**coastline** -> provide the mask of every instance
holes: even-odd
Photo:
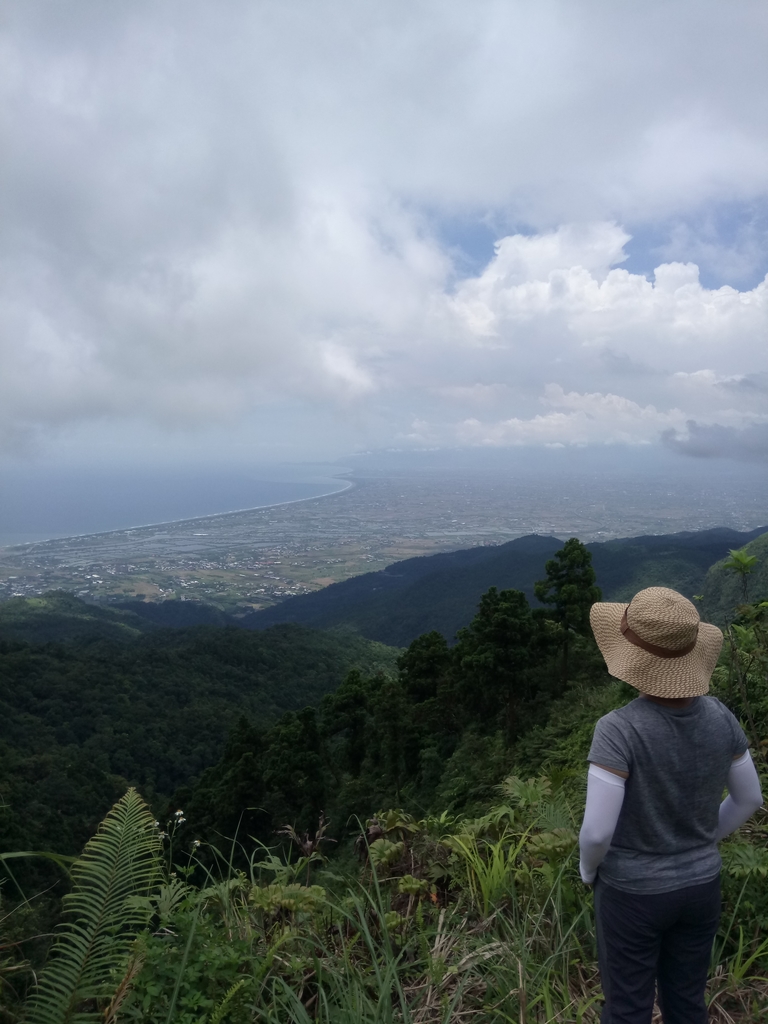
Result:
[[[359,486],[359,481],[345,479],[344,473],[330,480],[344,481],[344,486],[303,497],[227,510],[223,512],[210,513],[202,516],[185,517],[177,519],[155,521],[134,526],[92,532],[76,533],[0,546],[0,556],[7,554],[15,555],[28,552],[40,546],[91,539],[122,536],[138,532],[168,527],[177,528],[198,523],[202,523],[237,515],[312,501],[344,493]]]

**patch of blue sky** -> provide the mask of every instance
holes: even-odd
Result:
[[[652,279],[655,267],[668,262],[692,262],[699,266],[701,284],[711,289],[729,285],[740,290],[752,289],[765,278],[768,268],[768,197],[756,200],[723,202],[659,222],[641,221],[621,225],[633,236],[625,248],[627,259],[620,265],[626,270]],[[509,222],[502,212],[490,211],[448,215],[427,210],[424,215],[430,231],[442,247],[451,254],[457,279],[479,275],[494,256],[494,244],[505,236],[517,233],[532,235],[538,233],[532,225]]]
[[[621,266],[629,271],[651,277],[656,266],[670,262],[690,262],[698,265],[701,283],[710,289],[729,285],[740,290],[751,290],[764,279],[768,270],[768,197],[747,202],[735,201],[708,206],[693,213],[656,223],[641,223],[624,225],[633,238],[624,248],[629,257]]]
[[[428,211],[425,216],[430,231],[442,248],[451,255],[457,280],[479,275],[494,257],[496,242],[507,235],[519,232],[527,234],[534,233],[530,228],[506,223],[502,215],[491,212],[472,212],[450,215]]]

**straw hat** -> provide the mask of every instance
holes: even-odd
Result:
[[[675,698],[705,694],[723,642],[723,635],[716,626],[700,622],[700,616],[695,606],[678,592],[664,587],[651,587],[638,592],[629,604],[601,602],[592,605],[590,619],[595,638],[611,675],[652,696]]]

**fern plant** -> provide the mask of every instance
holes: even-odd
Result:
[[[88,1024],[104,1018],[98,1005],[109,1001],[121,983],[137,932],[147,924],[152,904],[145,898],[159,880],[161,841],[151,812],[135,789],[130,789],[112,808],[72,869],[73,890],[63,900],[63,920],[48,963],[42,973],[38,987],[29,1002],[26,1019],[31,1024]]]

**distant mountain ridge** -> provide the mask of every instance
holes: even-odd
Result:
[[[240,619],[242,627],[261,629],[278,623],[295,622],[321,629],[345,625],[357,629],[363,636],[394,646],[404,647],[421,634],[435,629],[451,640],[459,628],[471,619],[481,595],[490,587],[520,589],[534,605],[534,583],[544,577],[544,564],[564,543],[555,537],[529,535],[498,546],[474,548],[404,560],[379,571],[357,576],[312,594],[298,596]],[[605,600],[629,600],[637,590],[654,585],[667,585],[690,597],[701,592],[708,569],[728,554],[729,548],[740,548],[768,531],[766,526],[746,533],[724,528],[667,535],[628,538],[587,544]]]
[[[55,590],[33,597],[16,597],[0,602],[0,639],[11,639],[35,644],[92,642],[97,640],[117,643],[133,641],[156,630],[189,629],[200,626],[227,627],[240,626],[239,620],[211,605],[184,601],[146,602],[134,600],[105,605],[91,601],[87,602],[67,591]]]
[[[158,629],[216,626],[262,630],[278,624],[295,623],[319,629],[346,627],[371,640],[403,648],[419,635],[436,629],[450,640],[472,617],[482,594],[490,587],[520,589],[535,606],[534,583],[544,576],[544,564],[564,543],[554,536],[529,535],[498,546],[485,546],[403,560],[378,571],[360,575],[311,594],[294,597],[265,610],[235,618],[210,605],[189,601],[144,602],[133,600],[107,605],[86,604],[63,592],[26,599],[19,598],[0,603],[0,635],[40,643],[99,638],[112,641],[127,641]],[[724,528],[628,538],[587,544],[605,600],[629,600],[638,590],[651,585],[669,585],[689,597],[703,593],[702,615],[720,624],[738,601],[738,582],[718,566],[732,548],[747,546],[766,561],[768,526],[745,532]],[[768,565],[755,573],[749,595],[756,597],[761,586],[768,593]]]

